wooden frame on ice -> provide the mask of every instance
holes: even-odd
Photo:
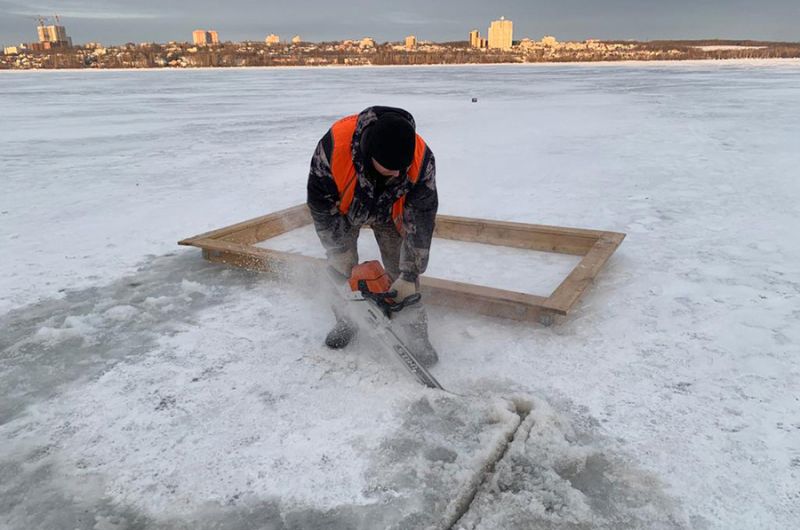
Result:
[[[440,238],[583,256],[581,260],[555,290],[548,296],[540,296],[424,276],[420,277],[422,292],[429,303],[465,309],[487,315],[525,321],[538,321],[548,326],[557,315],[566,315],[575,304],[625,237],[622,233],[507,222],[438,215],[434,237]],[[247,269],[282,273],[293,268],[319,264],[324,260],[298,254],[257,247],[258,243],[313,222],[305,203],[291,208],[182,240],[179,244],[202,248],[204,259]]]

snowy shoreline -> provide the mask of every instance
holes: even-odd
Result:
[[[758,66],[763,65],[800,65],[800,58],[735,58],[727,59],[654,60],[591,61],[540,62],[524,63],[471,63],[449,64],[395,65],[371,65],[267,66],[199,67],[179,68],[109,68],[97,69],[93,68],[25,69],[16,69],[0,70],[0,74],[10,72],[14,73],[25,72],[123,72],[127,71],[140,72],[206,71],[210,70],[231,71],[254,70],[330,70],[395,69],[479,67],[555,67],[570,66],[574,67],[599,66],[629,66],[658,65],[669,66],[717,64]]]

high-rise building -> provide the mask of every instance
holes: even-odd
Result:
[[[470,46],[474,48],[484,49],[487,48],[487,39],[482,37],[481,36],[478,30],[472,30],[470,33]]]
[[[417,44],[417,40],[415,36],[414,35],[410,35],[405,38],[405,45],[406,49],[411,49],[415,48]]]
[[[217,31],[211,30],[205,30],[201,29],[199,30],[194,30],[192,34],[193,38],[193,44],[202,46],[219,44],[219,39]]]
[[[72,39],[67,35],[65,27],[58,24],[60,20],[58,16],[55,17],[57,24],[51,25],[45,25],[45,18],[39,18],[38,34],[39,42],[46,50],[55,47],[72,46]]]
[[[507,20],[502,16],[499,20],[492,21],[488,31],[488,47],[495,49],[509,50],[512,48],[513,36],[513,21]]]
[[[472,29],[469,34],[469,38],[470,46],[473,47],[479,47],[479,43],[480,37],[479,31],[476,29]]]

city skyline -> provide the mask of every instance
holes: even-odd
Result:
[[[76,43],[98,41],[110,44],[151,41],[161,42],[190,40],[193,29],[213,26],[224,41],[263,40],[268,33],[275,33],[286,39],[298,33],[310,41],[338,40],[371,36],[377,41],[403,41],[407,35],[414,34],[418,39],[442,42],[467,40],[469,31],[474,28],[485,29],[489,22],[503,16],[514,21],[514,39],[537,38],[552,34],[563,40],[606,39],[747,39],[781,41],[799,41],[800,37],[796,22],[800,16],[800,3],[793,0],[770,0],[756,10],[742,0],[709,0],[701,4],[687,0],[670,2],[619,0],[592,3],[588,0],[566,0],[556,5],[536,5],[519,0],[506,0],[491,4],[446,0],[433,4],[412,0],[403,4],[402,10],[387,2],[385,9],[376,1],[356,0],[334,6],[320,0],[305,1],[302,11],[295,7],[254,0],[230,0],[222,7],[210,0],[176,0],[165,7],[154,0],[75,0],[23,2],[19,0],[0,0],[0,41],[6,45],[34,40],[36,29],[36,17],[60,14]]]

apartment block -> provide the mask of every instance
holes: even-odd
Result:
[[[513,22],[502,17],[499,20],[492,21],[488,33],[488,47],[494,49],[511,50],[513,39]]]

